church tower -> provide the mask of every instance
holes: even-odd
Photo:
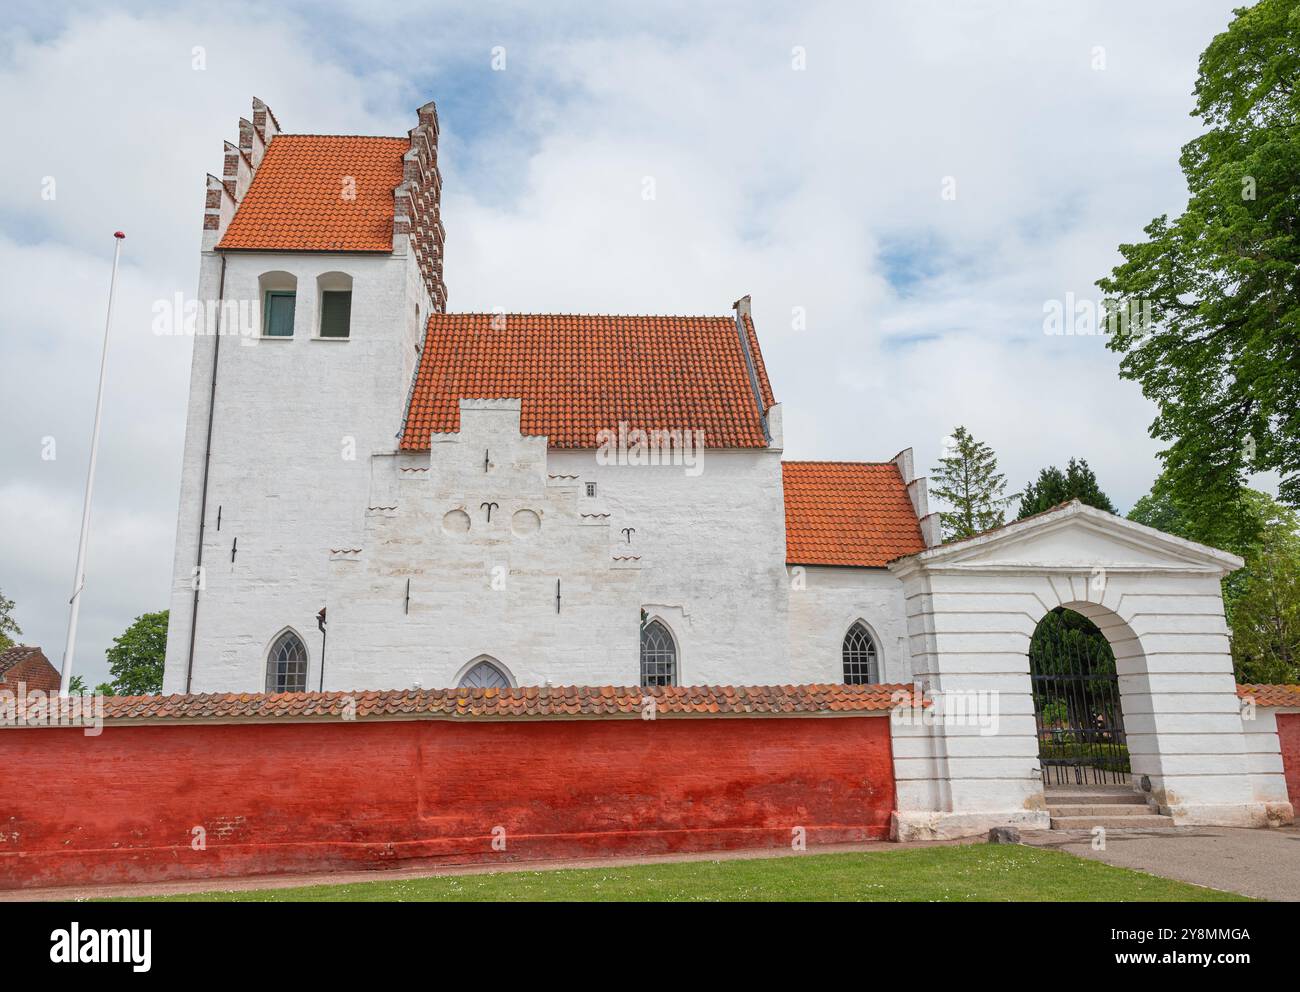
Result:
[[[207,178],[199,285],[164,686],[167,693],[248,687],[238,659],[286,644],[283,678],[268,677],[266,690],[317,688],[323,643],[316,616],[324,604],[328,556],[358,540],[369,489],[371,454],[395,450],[429,315],[446,311],[437,112],[432,101],[417,110],[417,124],[403,137],[288,134],[265,102],[253,99],[251,118],[238,121],[239,144],[225,143],[223,176]]]

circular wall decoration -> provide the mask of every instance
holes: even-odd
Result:
[[[541,523],[540,517],[535,511],[528,509],[520,509],[513,514],[511,524],[512,531],[516,536],[525,537],[533,535],[540,529]]]
[[[453,509],[445,514],[442,520],[442,530],[449,535],[458,536],[470,532],[471,520],[468,514],[463,509]]]

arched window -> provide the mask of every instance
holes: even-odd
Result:
[[[262,336],[270,338],[293,338],[296,309],[296,277],[286,272],[274,271],[261,274],[259,278],[259,287],[262,303]]]
[[[653,620],[643,626],[641,632],[640,657],[640,685],[645,686],[668,686],[677,684],[677,653],[675,643],[669,630],[659,620]]]
[[[843,670],[843,681],[847,684],[872,684],[880,682],[877,650],[871,635],[866,627],[860,620],[851,626],[844,639],[842,648]]]
[[[511,688],[511,681],[500,668],[492,662],[487,660],[481,660],[471,666],[458,683],[460,688]]]
[[[298,634],[291,630],[285,630],[274,642],[268,655],[266,681],[266,693],[297,692],[306,691],[307,668],[308,661],[305,646]]]
[[[350,337],[350,317],[351,313],[353,281],[351,276],[342,272],[328,272],[318,276],[318,316],[317,337],[329,339],[346,339]]]

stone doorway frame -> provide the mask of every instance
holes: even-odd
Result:
[[[1263,825],[1292,817],[1268,799],[1278,793],[1271,774],[1252,772],[1221,597],[1221,579],[1245,563],[1235,555],[1178,538],[1075,502],[968,539],[928,549],[888,564],[904,585],[913,679],[941,713],[949,701],[978,693],[997,702],[996,732],[968,721],[895,719],[893,733],[897,801],[892,833],[897,840],[971,836],[1001,824],[1039,830],[1048,828],[1029,673],[1028,643],[1041,617],[1058,605],[1076,610],[1096,623],[1114,648],[1135,784],[1149,781],[1149,802],[1180,824]]]

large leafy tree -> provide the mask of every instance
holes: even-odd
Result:
[[[1208,508],[1199,500],[1185,498],[1166,473],[1157,478],[1150,492],[1138,500],[1128,515],[1129,519],[1173,535],[1229,551],[1248,560],[1261,545],[1263,522],[1261,510],[1262,502],[1269,499],[1265,494],[1242,488],[1218,507]],[[1238,570],[1227,577],[1222,585],[1225,611],[1231,624],[1235,604],[1245,583],[1245,570]]]
[[[1233,500],[1211,513],[1202,513],[1199,501],[1185,501],[1166,477],[1162,475],[1128,515],[1130,519],[1175,535],[1231,551],[1245,559],[1245,566],[1225,578],[1223,586],[1224,611],[1233,635],[1232,652],[1239,682],[1300,682],[1300,521],[1294,511],[1261,491],[1242,487]]]
[[[8,599],[0,591],[0,650],[13,646],[15,642],[13,638],[21,635],[22,631],[12,616],[15,604],[12,600]]]
[[[113,643],[106,651],[114,693],[121,695],[140,695],[160,692],[162,687],[168,618],[168,610],[140,615]]]
[[[1071,458],[1064,472],[1055,466],[1050,466],[1040,471],[1038,479],[1028,484],[1020,496],[1018,520],[1042,512],[1065,502],[1076,499],[1087,505],[1112,513],[1116,512],[1114,506],[1100,487],[1095,475],[1085,459]]]
[[[938,466],[932,468],[930,491],[953,509],[940,514],[945,540],[954,540],[973,535],[1004,523],[1006,505],[1012,498],[1005,495],[1005,475],[998,472],[996,455],[988,445],[975,439],[964,426],[957,426]]]
[[[1120,246],[1123,262],[1097,284],[1127,314],[1149,301],[1155,320],[1151,328],[1122,323],[1109,338],[1108,347],[1122,353],[1121,376],[1136,381],[1159,408],[1151,434],[1171,444],[1162,452],[1167,483],[1198,519],[1234,499],[1248,471],[1276,470],[1281,475],[1280,496],[1286,503],[1300,503],[1300,6],[1292,0],[1263,0],[1252,7],[1239,9],[1226,31],[1214,38],[1201,57],[1193,113],[1208,129],[1184,147],[1180,160],[1190,195],[1185,211],[1178,217],[1159,216],[1145,228],[1146,240]]]

